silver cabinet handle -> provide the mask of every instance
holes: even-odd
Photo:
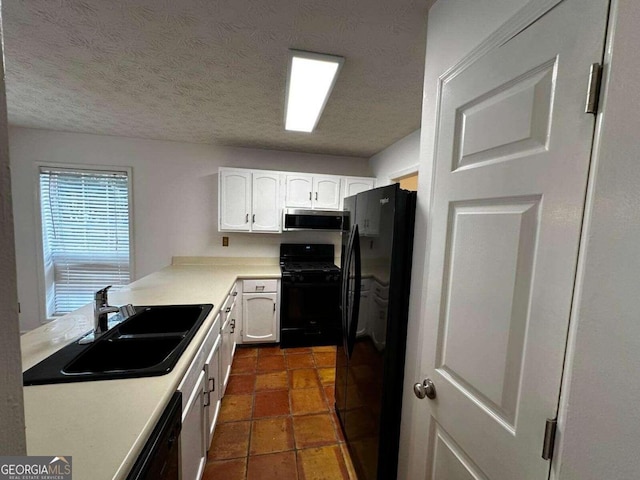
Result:
[[[255,223],[255,214],[253,214],[252,217],[252,223]]]
[[[249,222],[249,215],[248,213],[246,214],[245,223],[247,223]]]
[[[225,312],[225,313],[229,313],[231,311],[231,307],[226,307]]]
[[[235,319],[231,319],[231,324],[232,330],[231,328],[231,333],[234,333],[235,331],[235,324],[236,320]]]
[[[265,286],[263,285],[261,286],[256,286],[256,292],[264,292]]]
[[[232,297],[233,295],[234,297],[238,295],[236,294],[239,292],[235,291],[232,293]]]
[[[211,402],[210,391],[206,390],[203,393],[205,397],[205,401],[204,406],[207,407],[209,406]]]
[[[309,192],[309,200],[312,200],[312,192]]]
[[[317,202],[318,198],[318,192],[315,192],[315,199]]]
[[[210,387],[209,391],[211,392],[215,392],[215,377],[211,377],[210,379],[209,377],[209,383]]]

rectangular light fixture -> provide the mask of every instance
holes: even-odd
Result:
[[[312,132],[316,126],[335,83],[338,74],[344,61],[344,57],[294,50],[290,50],[290,56],[286,95],[285,116],[285,129],[291,131]]]

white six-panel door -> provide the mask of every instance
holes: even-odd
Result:
[[[565,0],[505,43],[496,47],[442,81],[438,125],[427,290],[421,321],[425,323],[423,346],[423,373],[435,382],[437,398],[421,400],[430,426],[426,434],[427,478],[434,480],[547,480],[550,463],[541,458],[545,420],[556,415],[572,296],[595,116],[583,113],[590,65],[602,58],[608,1],[602,0]]]

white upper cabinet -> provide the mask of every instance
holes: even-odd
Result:
[[[280,175],[267,172],[253,172],[253,193],[252,218],[251,231],[265,231],[276,232],[280,231],[281,214],[280,193]]]
[[[290,174],[286,176],[286,200],[285,198],[286,207],[293,208],[312,208],[313,188],[313,176],[309,175],[302,175]]]
[[[219,230],[249,231],[251,226],[250,221],[251,199],[251,175],[250,171],[240,170],[221,170],[219,176]]]
[[[352,196],[364,191],[372,189],[375,187],[375,179],[366,177],[346,177],[344,180],[344,192],[343,197],[347,197]]]
[[[312,208],[320,209],[339,210],[341,201],[340,190],[341,178],[334,176],[313,176],[313,201]]]
[[[318,209],[339,210],[341,201],[341,177],[337,176],[324,175],[286,174],[286,194],[285,203],[287,208],[297,208]]]
[[[280,232],[282,205],[280,191],[280,173],[258,170],[231,169],[221,168],[219,172],[219,231],[272,232]]]
[[[342,210],[343,198],[374,188],[376,179],[364,177],[345,177],[334,175],[326,175],[220,167],[219,172],[218,224],[219,231],[250,232],[267,232],[278,233],[282,232],[283,208],[331,210]]]

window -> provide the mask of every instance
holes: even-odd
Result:
[[[72,169],[41,167],[39,177],[43,248],[43,254],[46,313],[47,318],[68,313],[92,301],[94,292],[108,285],[125,285],[130,283],[129,176],[127,171],[81,170]]]

